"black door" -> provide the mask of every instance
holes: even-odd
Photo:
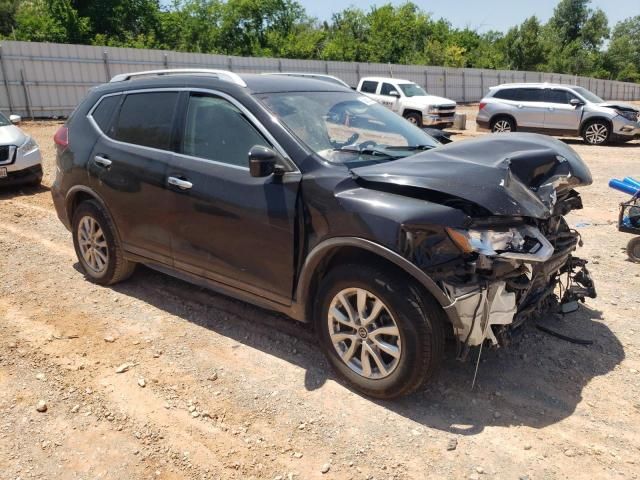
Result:
[[[172,189],[173,253],[175,266],[199,275],[254,293],[267,295],[282,301],[290,301],[294,271],[294,222],[296,202],[301,175],[297,172],[263,178],[250,177],[248,165],[248,152],[253,145],[271,146],[242,110],[226,99],[212,95],[191,94],[186,100],[179,152],[166,175]]]
[[[178,97],[178,92],[148,92],[129,94],[124,98],[114,119],[98,139],[93,149],[88,165],[90,172],[94,174],[98,181],[95,188],[105,201],[113,217],[125,248],[130,251],[168,264],[172,262],[170,226],[167,215],[171,195],[166,185],[166,172],[173,155],[173,125]]]

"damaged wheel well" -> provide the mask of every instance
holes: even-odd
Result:
[[[372,265],[397,274],[406,276],[408,282],[412,282],[421,296],[429,297],[442,307],[449,303],[449,299],[440,288],[423,274],[424,278],[418,279],[413,273],[409,272],[393,261],[373,251],[354,245],[338,245],[327,250],[318,261],[314,261],[304,270],[313,269],[309,277],[303,272],[301,276],[298,289],[298,300],[304,300],[304,311],[306,320],[312,318],[318,291],[322,281],[332,269],[340,265],[353,264]],[[425,284],[425,278],[434,284],[428,288]]]

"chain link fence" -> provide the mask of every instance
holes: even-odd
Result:
[[[569,75],[533,72],[479,69],[464,69],[424,66],[245,57],[139,49],[45,43],[5,41],[0,44],[0,110],[34,118],[64,117],[70,114],[90,87],[106,82],[115,74],[162,68],[220,68],[242,73],[277,72],[305,72],[335,75],[354,87],[363,76],[391,76],[410,80],[425,87],[429,93],[465,103],[479,101],[490,87],[503,83],[522,82],[544,82],[581,85],[607,100],[640,100],[640,85],[636,84]]]

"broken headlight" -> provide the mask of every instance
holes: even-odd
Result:
[[[460,229],[448,228],[447,232],[454,243],[465,253],[475,252],[490,257],[497,257],[536,262],[543,262],[549,259],[553,254],[554,248],[537,228],[527,225],[498,230],[484,229]]]
[[[616,113],[621,116],[628,120],[635,122],[638,121],[638,112],[634,111],[626,110],[621,110],[615,109]]]

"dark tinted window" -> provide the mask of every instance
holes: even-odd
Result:
[[[109,129],[114,111],[122,97],[119,94],[114,96],[104,97],[102,99],[92,114],[93,119],[95,120],[101,130],[108,135],[112,133]]]
[[[397,92],[397,88],[392,85],[387,83],[383,83],[382,85],[380,94],[383,95],[390,95],[390,92],[395,91]]]
[[[226,100],[217,97],[200,95],[192,95],[189,100],[186,122],[182,144],[182,153],[189,155],[239,166],[248,167],[248,153],[251,148],[256,145],[270,146],[239,110]]]
[[[524,101],[529,102],[540,102],[544,101],[544,90],[536,88],[524,88],[518,90],[518,96],[521,98],[516,98],[516,100]]]
[[[545,101],[551,103],[564,104],[568,104],[571,99],[577,98],[576,96],[569,92],[565,90],[557,90],[547,89],[545,95]]]
[[[364,81],[361,88],[361,91],[365,93],[376,93],[376,88],[377,90],[378,83],[374,81]]]
[[[171,141],[172,125],[178,93],[174,92],[152,92],[148,93],[139,93],[127,95],[120,110],[117,122],[113,129],[114,133],[113,137],[117,140],[129,143],[166,150],[170,149]]]
[[[495,98],[509,100],[516,100],[518,96],[518,89],[502,89],[495,93],[493,97]]]

